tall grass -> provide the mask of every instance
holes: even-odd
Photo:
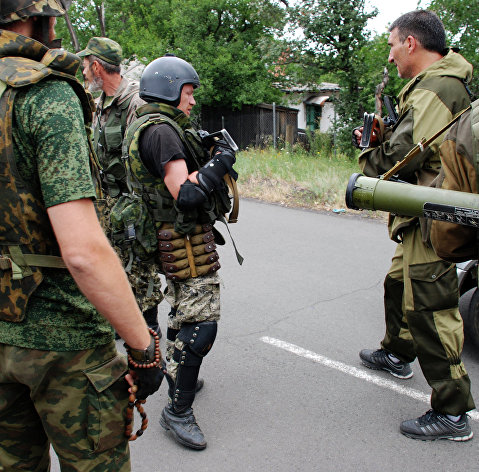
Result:
[[[318,209],[345,208],[344,197],[348,180],[351,174],[360,171],[357,162],[341,154],[335,156],[323,151],[308,152],[301,148],[297,149],[269,149],[253,149],[240,152],[237,156],[236,168],[240,176],[238,180],[239,191],[242,196],[262,199],[287,205]]]

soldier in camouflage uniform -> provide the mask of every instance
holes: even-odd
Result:
[[[199,135],[190,122],[189,115],[195,103],[193,90],[200,85],[198,75],[192,66],[184,60],[170,55],[155,60],[145,68],[140,81],[140,96],[148,103],[137,110],[138,119],[128,128],[124,146],[128,149],[127,172],[132,172],[129,179],[136,193],[144,195],[155,221],[159,243],[159,255],[167,282],[165,297],[172,307],[168,318],[167,347],[169,400],[161,415],[160,423],[181,444],[194,449],[205,449],[206,441],[193,413],[192,406],[195,396],[200,365],[214,343],[220,314],[220,279],[216,272],[220,267],[215,243],[225,242],[212,225],[232,207],[223,176],[236,174],[232,168],[235,161],[234,151],[219,146],[206,150]]]
[[[55,17],[65,14],[65,8],[60,0],[2,0],[0,7],[0,212],[0,470],[50,471],[50,444],[55,449],[63,470],[130,471],[128,440],[125,436],[124,410],[128,403],[128,386],[135,380],[138,385],[137,398],[145,398],[159,388],[163,375],[159,359],[152,368],[139,368],[159,352],[142,316],[120,262],[110,245],[98,220],[93,201],[97,194],[91,172],[96,167],[85,127],[91,123],[93,103],[75,77],[80,64],[79,58],[61,49],[48,49],[54,38]],[[128,344],[130,371],[126,377],[127,363],[117,352],[109,320]]]
[[[359,355],[363,364],[372,369],[383,370],[400,379],[410,379],[413,375],[410,363],[417,357],[423,373],[432,390],[430,411],[415,419],[403,421],[400,426],[401,433],[412,438],[427,440],[443,439],[468,440],[473,435],[465,412],[475,408],[470,388],[470,380],[461,358],[463,327],[458,308],[458,289],[455,265],[442,260],[436,255],[430,243],[428,227],[424,219],[405,217],[391,214],[389,218],[389,234],[391,239],[398,243],[390,268],[384,282],[384,300],[386,331],[379,349],[362,349]],[[410,79],[399,94],[399,118],[396,124],[382,136],[378,136],[372,147],[363,151],[359,157],[359,164],[365,175],[375,177],[388,171],[399,161],[422,139],[432,136],[469,105],[470,99],[466,85],[472,77],[472,66],[460,55],[446,48],[446,38],[443,24],[433,12],[425,10],[415,10],[399,17],[389,28],[390,62],[395,64],[400,77]],[[439,173],[441,166],[438,148],[443,137],[439,137],[398,172],[399,179],[418,185],[429,186]],[[354,133],[360,141],[362,134],[358,131]]]
[[[103,170],[103,180],[107,195],[107,213],[110,211],[118,196],[125,190],[123,167],[121,160],[122,142],[126,129],[136,117],[135,112],[137,108],[145,103],[138,95],[139,85],[137,81],[130,81],[121,75],[122,48],[118,43],[108,38],[102,37],[94,37],[89,40],[86,48],[76,55],[83,57],[83,74],[91,92],[101,91],[93,119],[93,138],[94,148]],[[127,270],[128,277],[146,322],[150,327],[161,335],[158,323],[158,305],[163,298],[159,268],[153,264],[146,264],[138,260],[134,260],[129,264],[128,254],[114,246],[124,265]]]

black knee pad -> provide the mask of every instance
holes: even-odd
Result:
[[[178,334],[178,338],[186,344],[191,352],[200,357],[206,356],[211,349],[216,337],[217,331],[217,321],[208,321],[210,322],[205,322],[189,324],[184,324],[181,328]]]
[[[216,337],[217,329],[217,321],[212,321],[210,322],[206,322],[190,324],[184,324],[181,328],[177,335],[178,339],[185,343],[184,349],[180,351],[175,348],[173,359],[181,365],[192,366],[201,364],[203,357],[205,357],[211,349]]]

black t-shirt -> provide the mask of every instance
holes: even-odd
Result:
[[[140,136],[139,145],[139,150],[142,161],[150,173],[156,177],[164,178],[165,172],[164,167],[168,162],[178,159],[186,159],[186,153],[185,148],[180,138],[175,130],[168,124],[162,123],[148,126]]]

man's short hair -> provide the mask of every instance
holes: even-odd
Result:
[[[403,43],[408,36],[413,36],[422,46],[426,50],[444,54],[446,49],[446,39],[445,30],[442,22],[434,12],[426,10],[414,10],[401,16],[394,21],[389,28],[390,33],[397,28],[399,40]]]
[[[86,56],[87,61],[88,60],[90,65],[95,61],[96,61],[102,66],[106,73],[110,75],[118,73],[119,75],[121,72],[121,67],[122,66],[118,65],[111,64],[98,57],[94,55],[90,55]]]

